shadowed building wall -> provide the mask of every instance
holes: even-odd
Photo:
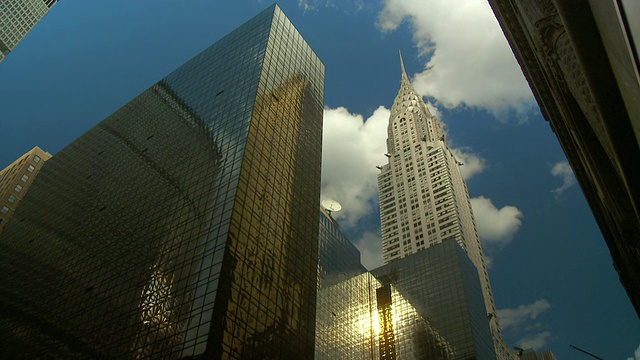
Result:
[[[611,254],[615,268],[636,311],[640,316],[640,165],[640,70],[638,46],[640,40],[640,7],[637,1],[561,0],[488,0],[518,61],[545,118],[549,123],[559,141],[597,221]],[[575,239],[575,248],[581,247],[579,239]]]

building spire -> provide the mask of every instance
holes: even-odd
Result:
[[[394,119],[402,114],[408,109],[412,112],[418,109],[424,116],[420,126],[416,125],[416,128],[422,129],[419,138],[425,138],[430,141],[434,141],[443,140],[444,131],[439,120],[431,114],[421,95],[415,90],[406,71],[404,61],[401,51],[399,49],[399,55],[402,75],[400,88],[392,106],[390,112],[389,126],[392,126]],[[393,133],[391,128],[388,129],[390,142],[393,143],[394,139]],[[389,148],[389,152],[395,151]],[[432,121],[429,124],[428,120]]]
[[[403,82],[404,80],[409,81],[409,79],[405,69],[404,63],[402,55],[401,50],[399,50],[399,54],[401,67],[402,74],[402,78]]]

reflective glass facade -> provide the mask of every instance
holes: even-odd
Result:
[[[378,355],[378,339],[373,316],[376,312],[375,291],[379,284],[375,278],[369,273],[349,277],[328,287],[319,289],[318,294],[316,329],[316,340],[315,359],[376,359]]]
[[[428,319],[421,315],[409,300],[391,284],[385,284],[368,272],[347,279],[328,287],[319,290],[316,330],[316,359],[456,359],[446,339],[439,335]]]
[[[358,251],[340,232],[335,222],[321,213],[319,248],[319,283],[316,328],[316,359],[496,359],[488,320],[484,308],[484,300],[476,268],[455,240],[447,240],[425,250],[366,273],[360,264]]]
[[[496,355],[488,319],[485,312],[483,295],[477,271],[467,254],[463,251],[453,238],[424,250],[371,271],[381,283],[392,285],[417,312],[428,321],[429,327],[437,336],[432,336],[427,346],[423,346],[426,356],[416,358],[453,359],[495,359]],[[415,341],[408,336],[406,341]],[[401,346],[399,338],[396,347]]]
[[[361,274],[367,271],[365,267],[361,265],[360,253],[356,247],[341,232],[337,223],[326,210],[321,208],[320,219],[320,228],[318,248],[318,270],[319,274],[318,279],[320,288],[325,288],[353,276]]]
[[[0,3],[0,63],[6,56],[48,12],[51,7],[56,4],[58,0],[2,0]]]
[[[324,66],[279,8],[274,5],[211,46],[97,125],[47,162],[0,237],[0,358],[110,358],[312,358],[314,352],[319,191],[320,178]]]

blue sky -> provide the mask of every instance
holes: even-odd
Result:
[[[384,164],[387,114],[400,85],[398,50],[402,50],[407,70],[417,90],[424,94],[445,123],[449,142],[463,162],[481,238],[491,262],[490,275],[505,337],[510,345],[552,350],[560,360],[589,358],[568,346],[573,344],[606,359],[632,359],[640,341],[640,323],[614,271],[607,247],[554,135],[538,109],[496,23],[484,0],[443,0],[329,1],[299,0],[279,4],[326,65],[324,150],[323,155],[323,196],[341,201],[344,210],[336,214],[343,230],[362,251],[364,264],[370,267],[381,262],[375,165]],[[36,145],[54,154],[158,80],[270,4],[264,1],[219,2],[200,0],[142,0],[132,1],[62,0],[0,65],[0,168],[7,165]]]

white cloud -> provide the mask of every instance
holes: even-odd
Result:
[[[317,5],[315,1],[303,0],[299,0],[298,3],[299,7],[300,7],[304,10],[305,14],[307,11],[312,11],[317,9]]]
[[[324,109],[322,183],[322,197],[336,200],[342,204],[342,211],[333,214],[336,219],[341,219],[343,224],[350,226],[357,224],[359,220],[374,210],[377,205],[377,175],[380,171],[374,166],[386,163],[386,130],[390,113],[388,109],[381,106],[365,121],[362,115],[348,113],[347,109],[340,107],[336,109]]]
[[[503,330],[519,326],[530,320],[535,320],[541,314],[547,311],[551,308],[551,304],[545,299],[540,299],[531,304],[525,305],[521,305],[516,308],[511,308],[501,309],[497,311],[500,325]]]
[[[426,105],[428,109],[431,114],[432,115],[436,117],[442,121],[443,117],[443,116],[442,112],[438,109],[436,105],[435,105],[429,101],[425,101],[425,105]],[[446,124],[443,122],[442,124],[445,130],[446,130]]]
[[[513,333],[519,333],[521,337],[517,342],[518,346],[524,349],[539,349],[546,346],[552,335],[550,331],[541,331],[533,332],[533,330],[540,330],[540,328],[545,326],[535,321],[552,307],[550,303],[545,299],[539,299],[531,304],[521,305],[516,308],[509,308],[497,310],[498,320],[503,331]]]
[[[479,236],[483,243],[500,248],[508,244],[521,225],[522,212],[516,207],[512,206],[505,206],[499,209],[492,203],[490,199],[480,196],[481,197],[471,198],[471,203]]]
[[[635,351],[633,357],[628,357],[627,360],[640,360],[640,344]]]
[[[497,115],[509,109],[515,110],[521,114],[532,107],[534,101],[531,92],[496,19],[486,0],[385,0],[384,7],[379,16],[379,26],[384,31],[394,31],[406,18],[410,21],[413,31],[413,38],[422,56],[431,56],[423,71],[414,76],[413,83],[417,91],[427,96],[431,96],[449,108],[464,105],[486,109]]]
[[[576,184],[575,176],[570,166],[567,161],[561,161],[555,164],[554,164],[551,170],[551,174],[556,177],[561,177],[564,183],[559,187],[552,190],[556,195],[556,197],[562,194],[566,190],[572,186]]]
[[[546,346],[550,337],[552,332],[546,331],[535,334],[526,336],[519,340],[518,343],[519,347],[526,349],[533,349],[538,350]]]
[[[468,152],[466,148],[463,149],[459,148],[452,148],[451,150],[457,160],[464,164],[460,168],[462,175],[465,180],[468,180],[475,175],[483,171],[485,167],[485,160],[482,158],[472,153]]]
[[[342,210],[332,215],[348,229],[360,224],[361,220],[377,210],[377,175],[379,171],[375,166],[386,164],[386,141],[389,110],[381,106],[365,121],[362,115],[350,113],[346,108],[325,109],[324,118],[322,186],[322,199],[330,198],[342,203]],[[521,224],[522,213],[515,206],[506,206],[498,210],[489,199],[481,197],[471,199],[480,238],[486,244],[493,245],[493,249],[499,249],[509,242]],[[466,180],[485,169],[485,160],[465,149],[452,149],[457,159],[465,164],[461,168]],[[379,241],[374,244],[379,246]]]
[[[361,253],[361,261],[362,265],[369,270],[374,269],[383,265],[382,248],[382,241],[379,232],[365,231],[361,237],[355,243],[355,245]]]
[[[298,6],[303,9],[304,12],[313,11],[317,10],[321,7],[328,8],[343,8],[354,9],[358,11],[362,10],[365,6],[365,2],[362,0],[353,0],[349,2],[342,0],[338,4],[333,0],[298,0]]]

